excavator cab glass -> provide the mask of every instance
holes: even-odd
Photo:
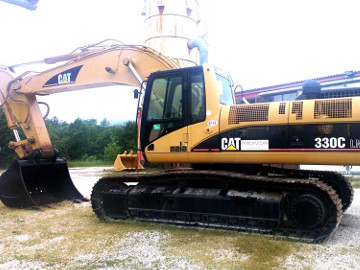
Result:
[[[167,71],[160,71],[152,74],[149,78],[145,94],[142,118],[142,125],[140,137],[141,145],[142,149],[157,139],[169,133],[189,125],[200,122],[205,120],[206,116],[205,96],[203,72],[202,65],[197,67],[185,68]]]
[[[183,76],[174,74],[159,78],[155,78],[152,83],[151,91],[149,91],[149,99],[146,108],[146,116],[145,123],[147,127],[148,134],[147,135],[147,141],[151,142],[162,136],[182,127],[184,125],[183,120]]]
[[[235,99],[232,88],[232,81],[230,75],[223,71],[218,68],[216,68],[216,75],[218,90],[220,99],[220,103],[224,105],[234,105],[235,103]]]

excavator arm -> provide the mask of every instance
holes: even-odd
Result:
[[[17,161],[12,166],[12,174],[9,170],[0,177],[0,197],[5,204],[6,198],[11,197],[11,202],[7,206],[24,207],[36,207],[43,202],[17,204],[23,199],[15,199],[17,190],[22,184],[26,188],[28,180],[24,178],[25,168],[35,167],[27,174],[30,176],[43,174],[47,170],[47,175],[43,176],[43,182],[48,181],[44,179],[53,177],[54,171],[63,178],[69,178],[66,182],[71,182],[67,171],[67,166],[64,160],[56,161],[57,152],[53,147],[37,100],[35,95],[47,95],[62,92],[113,85],[139,86],[150,74],[156,71],[180,67],[176,62],[145,46],[120,44],[112,45],[106,45],[98,44],[78,48],[69,54],[45,59],[45,63],[58,64],[57,66],[39,73],[28,72],[13,78],[11,71],[13,67],[0,66],[0,100],[9,128],[15,134],[15,141],[9,142],[9,147],[14,150],[22,161]],[[17,128],[21,128],[26,138],[21,139]],[[57,164],[62,164],[60,169],[51,170],[51,165],[55,168]],[[13,195],[7,195],[8,190],[14,190]],[[48,186],[47,189],[59,189],[59,187]],[[62,180],[58,178],[58,186],[62,185]],[[33,190],[38,188],[39,183],[34,185]],[[59,173],[59,171],[66,171],[66,173]],[[26,190],[29,196],[34,197]],[[49,199],[46,204],[53,201]],[[14,188],[8,188],[14,184]],[[43,170],[46,164],[47,169]]]

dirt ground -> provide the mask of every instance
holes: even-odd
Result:
[[[86,168],[73,168],[69,169],[71,177],[75,186],[76,186],[78,190],[85,198],[90,199],[92,188],[94,185],[100,178],[108,173],[113,171],[113,167],[88,167]]]

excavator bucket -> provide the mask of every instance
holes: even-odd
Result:
[[[114,167],[115,171],[134,170],[143,170],[144,168],[140,163],[140,162],[137,155],[133,155],[133,154],[132,150],[128,155],[126,150],[123,154],[118,154],[117,157],[114,162]]]
[[[65,159],[57,159],[56,162],[49,160],[41,160],[38,162],[27,160],[19,160],[13,161],[9,168],[0,177],[0,199],[6,206],[14,208],[26,208],[39,209],[39,207],[59,202],[65,200],[69,200],[78,202],[87,200],[78,192],[72,181],[68,169],[67,163]]]

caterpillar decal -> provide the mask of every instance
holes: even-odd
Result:
[[[43,88],[48,87],[63,85],[67,84],[71,84],[75,83],[77,77],[79,72],[82,67],[82,65],[75,67],[62,72],[50,78],[43,86]]]
[[[308,125],[294,125],[272,126],[255,126],[239,128],[224,132],[207,139],[191,150],[196,152],[203,151],[211,151],[211,149],[219,149],[222,151],[360,151],[360,124],[356,123],[348,123],[346,124],[335,124],[331,125],[331,132],[326,131],[327,134],[322,134],[323,125],[318,125],[314,124]]]

